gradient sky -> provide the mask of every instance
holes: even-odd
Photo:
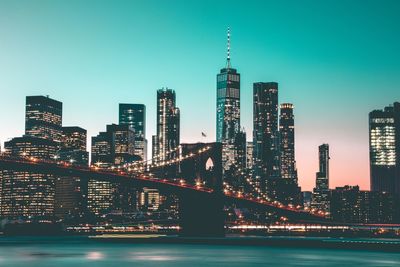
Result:
[[[105,124],[118,123],[118,102],[144,103],[147,107],[147,138],[155,133],[156,89],[167,86],[176,90],[177,103],[181,110],[182,142],[213,141],[215,136],[216,75],[225,64],[226,30],[230,25],[232,34],[232,64],[241,74],[242,125],[246,128],[248,140],[252,135],[252,83],[258,81],[279,81],[279,101],[294,103],[296,120],[296,154],[300,185],[308,191],[314,187],[318,145],[326,141],[331,146],[331,187],[349,184],[369,189],[368,134],[368,112],[400,100],[400,1],[203,1],[112,1],[0,0],[0,142],[23,135],[25,95],[47,95],[64,103],[64,125],[77,125],[88,129],[88,135],[92,136],[105,129]],[[201,131],[208,133],[208,137],[202,139]]]

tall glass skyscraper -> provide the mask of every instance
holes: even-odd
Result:
[[[235,156],[235,142],[236,134],[240,132],[240,75],[237,70],[231,67],[230,56],[230,32],[228,28],[228,46],[226,64],[225,68],[221,69],[219,74],[217,76],[217,100],[216,137],[217,142],[223,143],[222,161],[224,169],[228,170],[234,162]]]
[[[127,124],[131,126],[134,130],[135,134],[135,155],[140,156],[142,160],[147,160],[147,151],[146,128],[146,109],[145,105],[141,104],[119,104],[119,124]]]
[[[153,158],[155,162],[162,161],[174,157],[173,153],[171,153],[172,150],[177,149],[180,143],[180,110],[176,106],[176,95],[174,90],[166,88],[157,90],[157,135],[153,139],[153,152],[157,154],[153,154]]]
[[[295,130],[294,123],[293,104],[288,103],[284,103],[280,105],[279,135],[280,133],[280,163],[281,177],[287,179],[291,179],[297,183],[297,173],[295,157]]]
[[[319,146],[319,172],[316,173],[316,186],[313,192],[312,207],[320,210],[329,211],[330,204],[329,199],[329,193],[330,195],[329,186],[329,144],[323,144]]]
[[[254,147],[253,149],[254,171],[253,175],[256,186],[261,189],[262,192],[267,192],[267,180],[276,179],[280,178],[279,149],[278,114],[278,83],[274,82],[258,82],[253,84],[253,143]]]
[[[371,191],[389,192],[400,197],[400,103],[396,102],[391,106],[385,107],[384,110],[375,110],[369,113],[369,142]]]

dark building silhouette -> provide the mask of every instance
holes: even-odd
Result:
[[[325,211],[329,211],[329,193],[330,195],[329,188],[329,144],[323,144],[319,146],[319,172],[316,173],[316,186],[313,191],[312,207],[321,210]]]
[[[234,157],[229,169],[224,171],[224,178],[225,182],[235,190],[239,190],[239,191],[243,192],[247,184],[245,180],[246,168],[246,143],[247,145],[246,138],[246,132],[243,130],[236,133],[233,145],[233,153],[234,151],[233,157]]]
[[[254,171],[253,175],[255,184],[264,192],[268,194],[267,180],[276,179],[280,178],[279,149],[278,114],[278,84],[275,82],[258,82],[253,84],[253,136],[253,140],[254,150],[253,148]]]
[[[396,102],[391,106],[385,107],[384,110],[375,110],[369,113],[369,141],[370,167],[371,191],[388,192],[393,194],[400,198],[400,102]]]
[[[302,193],[303,203],[303,207],[309,209],[311,208],[312,196],[312,192],[310,191],[303,191]]]
[[[280,145],[280,163],[281,177],[285,179],[290,179],[297,183],[297,173],[295,155],[295,128],[294,123],[293,104],[288,103],[280,104],[280,118],[279,123]]]
[[[395,222],[396,215],[395,214],[396,208],[398,207],[392,194],[384,192],[360,191],[358,186],[345,186],[343,187],[338,187],[331,191],[331,197],[330,206],[331,218],[335,221],[339,222],[354,223],[391,223]]]
[[[235,162],[235,140],[236,136],[240,131],[240,75],[237,70],[231,67],[230,52],[230,32],[228,28],[228,45],[226,65],[217,76],[217,92],[216,115],[216,141],[223,144],[222,161],[224,170],[229,170]]]
[[[177,150],[180,143],[180,113],[179,108],[176,107],[176,95],[174,90],[166,88],[167,89],[159,89],[157,92],[157,135],[153,139],[153,158],[154,162],[164,161],[175,156]],[[170,152],[175,150],[175,152]]]
[[[62,133],[62,103],[56,100],[43,96],[27,96],[26,99],[25,131],[25,134],[29,136],[33,136],[41,138],[50,139],[56,141],[61,141]]]
[[[134,130],[135,134],[135,155],[140,156],[142,160],[147,160],[147,151],[146,128],[146,109],[145,105],[141,104],[119,104],[119,124],[122,125],[127,124],[131,126]]]

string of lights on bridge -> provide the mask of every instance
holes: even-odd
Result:
[[[160,182],[151,172],[144,174],[147,168],[149,172],[151,168],[162,167],[166,167],[181,163],[181,161],[196,157],[208,151],[212,147],[208,146],[193,151],[186,155],[182,155],[181,150],[182,146],[179,146],[166,152],[166,156],[178,151],[180,152],[178,158],[166,159],[160,162],[156,162],[155,159],[157,159],[161,156],[151,158],[151,159],[125,164],[122,166],[113,166],[105,168],[99,166],[103,163],[97,163],[94,165],[89,166],[89,170],[99,172],[110,171],[119,175],[124,175],[135,174],[140,176],[135,176],[136,179],[155,179]],[[224,182],[224,194],[231,197],[235,197],[257,203],[269,205],[279,208],[299,212],[305,212],[320,217],[324,217],[329,214],[316,209],[311,209],[307,208],[301,209],[301,206],[294,206],[290,204],[286,206],[278,201],[273,201],[266,196],[265,194],[257,197],[249,196],[243,192],[234,190]],[[163,179],[161,182],[168,184],[209,192],[213,189],[203,188],[204,183],[198,182],[193,186],[186,184],[185,180],[180,179],[176,182],[167,179]],[[74,166],[72,161],[68,162],[44,160],[33,157],[27,157],[24,155],[17,159],[28,161],[35,163],[41,163],[60,164],[70,168],[78,168],[78,166]],[[14,158],[3,152],[0,155],[3,158]],[[146,165],[149,161],[151,164]],[[143,165],[140,167],[136,167],[139,165]]]

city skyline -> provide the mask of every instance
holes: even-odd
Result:
[[[247,31],[235,21],[219,22],[215,30],[211,30],[206,41],[201,41],[204,50],[198,50],[174,70],[169,70],[156,79],[130,75],[136,71],[139,75],[152,73],[152,68],[144,60],[139,63],[126,61],[120,62],[112,56],[114,52],[100,44],[94,53],[83,58],[83,64],[75,70],[71,69],[80,62],[78,58],[68,60],[62,56],[51,59],[56,50],[63,47],[56,36],[55,44],[46,44],[33,36],[29,36],[36,46],[45,45],[37,51],[24,51],[25,59],[13,57],[18,50],[12,47],[20,37],[17,30],[26,29],[30,16],[18,23],[10,17],[32,12],[27,10],[11,15],[12,3],[3,7],[13,25],[1,23],[0,32],[7,37],[0,55],[1,59],[0,68],[6,78],[0,82],[0,89],[3,94],[0,119],[2,126],[0,137],[1,143],[23,133],[25,95],[48,95],[64,104],[64,126],[76,125],[88,130],[88,139],[103,130],[105,125],[118,122],[118,103],[145,103],[148,112],[146,137],[149,141],[154,133],[156,89],[166,85],[176,90],[177,102],[182,114],[182,142],[213,141],[215,130],[215,73],[224,64],[226,27],[230,25],[232,32],[232,66],[240,70],[242,76],[241,123],[245,126],[248,140],[252,137],[252,83],[262,81],[277,81],[280,87],[280,103],[289,102],[294,103],[296,114],[296,155],[299,183],[305,191],[315,186],[315,174],[318,165],[317,146],[325,142],[330,144],[332,161],[330,178],[331,188],[347,184],[360,185],[362,189],[369,189],[368,132],[368,112],[399,100],[395,92],[398,78],[394,77],[400,66],[394,65],[388,73],[383,67],[395,62],[397,53],[384,64],[379,64],[379,69],[374,77],[368,77],[370,72],[378,70],[369,64],[355,72],[353,64],[343,69],[341,64],[348,63],[343,57],[336,62],[333,58],[325,57],[319,62],[312,62],[317,56],[302,46],[311,58],[309,64],[302,62],[300,54],[292,58],[285,48],[278,48],[283,39],[270,43],[263,40],[251,42],[257,49],[259,58],[248,51],[249,45],[247,38],[258,36],[261,32]],[[53,48],[35,70],[25,74],[25,82],[21,82],[18,74],[27,62],[31,69],[32,63],[46,47]],[[112,65],[93,68],[89,62],[104,50],[110,53],[104,60]],[[156,53],[152,56],[165,63],[174,59],[184,60],[180,54],[167,55],[172,48],[168,44],[160,60]],[[182,54],[192,51],[190,42],[194,42],[203,29],[195,27],[191,37],[181,46],[186,48]],[[118,34],[114,45],[121,45],[123,51],[131,51],[127,48],[134,43],[133,39],[128,40]],[[297,84],[304,83],[303,75],[310,77],[310,91],[306,94],[299,94]],[[386,94],[372,95],[370,90],[377,87],[374,83],[384,88]],[[79,46],[66,49],[67,54],[78,56]],[[363,63],[362,52],[352,57],[356,64]],[[122,74],[112,73],[100,78],[114,65]],[[64,14],[56,4],[49,5],[42,12],[47,12],[52,8]],[[338,98],[332,91],[335,87],[338,93],[350,93],[345,97]],[[34,33],[54,32],[49,28],[35,29]],[[46,74],[51,65],[58,62],[61,66]],[[95,44],[81,36],[81,45]],[[178,27],[179,32],[171,37],[180,40],[177,35],[184,33],[183,29]],[[385,61],[384,53],[390,53],[391,45],[388,50],[380,52],[383,57],[379,62]],[[384,29],[388,39],[390,33],[399,29]],[[380,45],[376,43],[370,50],[377,52]],[[50,13],[44,13],[44,22],[51,18]],[[317,69],[321,63],[326,72],[320,73]],[[197,63],[201,63],[202,75],[198,74]],[[300,73],[296,73],[295,68],[307,68]],[[365,92],[354,90],[352,86],[363,88]],[[280,35],[270,27],[264,34],[271,32]],[[171,31],[173,26],[168,23],[164,28]],[[257,70],[248,66],[256,62]],[[102,37],[96,33],[93,40],[97,40]],[[201,136],[202,131],[207,134],[207,139]],[[394,39],[393,48],[400,42]],[[195,77],[198,84],[189,82]],[[354,73],[357,79],[348,79]],[[174,66],[167,63],[165,69]],[[73,72],[70,76],[62,71]],[[97,7],[96,12],[105,12]],[[356,41],[364,40],[359,35]],[[89,47],[83,47],[84,51],[88,52]],[[163,47],[149,42],[157,48]],[[331,102],[322,101],[329,97]],[[203,101],[189,101],[196,98]],[[317,79],[314,71],[321,76]],[[267,44],[268,49],[260,49]],[[289,66],[287,73],[282,71]],[[83,25],[89,27],[87,20]],[[72,77],[79,77],[74,82]],[[199,121],[195,126],[192,121]],[[269,57],[270,61],[262,62]],[[93,99],[87,98],[88,93]],[[97,102],[92,104],[86,101]]]

